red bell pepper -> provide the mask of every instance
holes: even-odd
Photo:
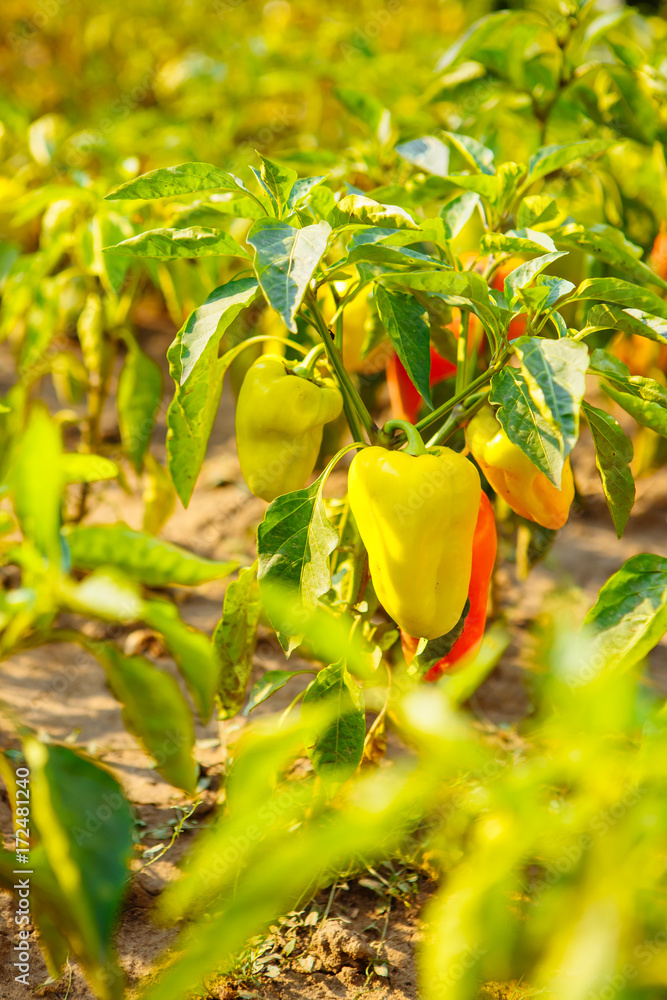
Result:
[[[394,354],[387,364],[387,379],[392,415],[396,418],[404,419],[411,423],[415,423],[422,404],[422,398],[419,392],[413,384],[398,356]],[[430,385],[433,386],[456,373],[456,365],[441,356],[431,347],[430,352],[431,358]]]
[[[667,229],[661,228],[655,239],[650,256],[650,266],[657,275],[663,279],[667,279]]]
[[[480,505],[473,543],[472,570],[468,595],[470,606],[462,633],[448,654],[434,665],[425,675],[424,680],[433,681],[452,669],[464,657],[469,658],[476,654],[481,645],[485,630],[489,589],[496,557],[497,545],[497,536],[494,513],[489,498],[482,492]],[[411,662],[416,652],[419,640],[401,632],[401,639],[403,651],[407,662]]]

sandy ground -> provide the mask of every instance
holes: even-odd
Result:
[[[590,446],[584,442],[575,455],[575,474],[582,499],[545,561],[524,581],[517,580],[513,566],[503,566],[498,579],[498,611],[512,630],[513,641],[498,667],[472,700],[471,710],[484,720],[496,724],[514,723],[530,712],[530,625],[545,607],[569,597],[582,614],[591,605],[600,586],[629,556],[646,551],[666,555],[667,470],[639,484],[639,499],[623,540],[617,541],[602,496]],[[370,996],[412,1000],[417,997],[414,943],[419,934],[419,909],[434,887],[419,875],[412,899],[394,900],[387,916],[387,896],[354,881],[337,889],[324,927],[321,919],[329,897],[313,902],[321,918],[296,930],[298,943],[291,969],[278,958],[265,960],[271,974],[233,986],[218,983],[208,996],[306,1000]],[[145,849],[164,842],[184,797],[156,775],[149,759],[124,729],[118,705],[106,688],[102,670],[93,658],[70,646],[52,646],[13,658],[0,667],[2,696],[28,724],[55,740],[70,740],[112,766],[141,820]],[[214,558],[252,561],[255,529],[266,505],[249,495],[240,478],[233,440],[233,398],[226,388],[209,454],[189,509],[178,507],[163,535]],[[179,860],[191,845],[197,824],[206,822],[213,809],[227,740],[246,722],[237,718],[219,729],[217,722],[197,727],[197,755],[210,782],[190,830],[186,831],[165,856],[133,877],[118,934],[118,950],[130,984],[146,974],[157,955],[168,945],[173,932],[154,926],[149,911],[164,885],[175,877]],[[220,617],[225,583],[214,583],[178,595],[185,619],[210,632]],[[31,992],[13,981],[10,956],[13,945],[12,898],[0,895],[0,997],[4,1000],[25,1000]],[[114,485],[95,486],[92,519],[102,522],[120,518],[139,528],[142,508],[138,498],[126,496]],[[30,989],[56,1000],[89,1000],[92,996],[77,968],[56,983],[41,987],[48,975],[34,949]],[[260,638],[254,668],[257,678],[267,669],[279,669],[284,662],[276,642],[267,634]],[[650,670],[656,687],[667,694],[667,646],[661,644],[651,656]],[[9,845],[11,816],[5,791],[0,787],[0,829]],[[157,359],[164,359],[165,336],[156,332],[144,345]],[[364,977],[370,953],[386,966],[387,977]],[[290,687],[271,702],[271,710],[288,704],[296,689]],[[514,996],[508,987],[488,985],[486,997]],[[148,859],[139,852],[134,868],[141,869]],[[159,665],[176,672],[166,658]]]

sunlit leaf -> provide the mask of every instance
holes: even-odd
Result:
[[[210,164],[201,162],[191,162],[165,168],[159,168],[121,185],[105,197],[109,199],[146,200],[215,189],[234,190],[238,187],[238,181],[234,176]]]
[[[607,502],[618,537],[622,536],[635,500],[635,485],[630,466],[633,456],[633,448],[632,443],[614,417],[584,401],[583,410],[591,432],[596,452],[596,463]]]
[[[397,291],[390,291],[377,284],[375,298],[380,319],[396,352],[411,380],[429,406],[433,406],[429,381],[431,361],[430,356],[430,328],[426,311],[413,296]]]
[[[578,438],[580,405],[586,386],[585,375],[589,365],[588,349],[581,343],[565,338],[555,340],[533,337],[521,337],[512,342],[521,363],[521,371],[531,396],[541,415],[551,428],[553,434],[563,441],[563,458],[569,454]]]
[[[584,623],[595,638],[594,659],[601,669],[627,668],[644,658],[660,640],[667,630],[667,559],[658,555],[640,554],[629,559],[602,587],[596,603],[586,616]]]
[[[302,717],[305,726],[310,730],[309,718],[312,708],[331,705],[334,719],[323,727],[312,727],[309,738],[308,755],[316,772],[327,785],[335,785],[344,781],[354,773],[361,761],[366,730],[363,694],[347,670],[344,661],[321,669],[306,692],[303,700]]]
[[[237,580],[230,582],[225,593],[222,617],[213,634],[213,641],[221,662],[221,670],[218,694],[226,718],[232,717],[241,710],[253,667],[253,656],[257,639],[257,629],[261,607],[256,576],[256,566],[242,569]]]
[[[109,687],[122,706],[123,720],[128,730],[136,736],[155,761],[157,770],[168,782],[190,793],[195,792],[198,770],[193,756],[194,730],[191,711],[175,679],[156,667],[143,656],[125,656],[111,643],[91,643],[91,648],[106,670]]]
[[[561,478],[564,459],[562,452],[562,439],[540,413],[532,398],[525,380],[520,371],[509,366],[502,369],[492,377],[489,401],[498,407],[496,414],[503,428],[512,442],[520,448],[541,471],[545,473],[558,489],[561,485]]]
[[[296,332],[295,316],[303,300],[313,274],[325,251],[330,231],[329,223],[322,222],[299,230],[276,220],[261,220],[254,225],[247,241],[255,250],[255,267],[257,278],[268,303],[282,318],[290,331]]]
[[[165,586],[169,585],[194,586],[204,582],[228,576],[238,565],[234,562],[222,562],[206,559],[176,545],[132,529],[122,522],[106,525],[78,525],[67,528],[65,533],[73,566],[88,570],[106,566],[113,566],[121,570],[127,578],[141,582],[148,586]]]
[[[194,226],[184,230],[162,228],[149,231],[130,238],[114,246],[103,248],[104,253],[172,260],[182,258],[192,258],[206,256],[231,256],[249,260],[250,256],[231,235],[221,230],[213,230]]]

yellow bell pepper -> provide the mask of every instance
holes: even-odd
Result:
[[[414,637],[436,638],[449,632],[459,621],[467,599],[470,580],[473,541],[481,497],[480,477],[473,464],[463,456],[443,446],[426,450],[416,429],[402,421],[390,421],[384,428],[401,427],[408,437],[408,453],[372,446],[358,452],[350,466],[348,484],[350,506],[369,557],[370,573],[375,591],[382,605],[403,631]]]
[[[313,368],[321,349],[317,348],[299,365],[274,355],[264,355],[255,361],[246,374],[239,394],[236,411],[236,435],[238,455],[242,473],[251,492],[269,502],[286,493],[303,488],[313,471],[321,443],[324,425],[338,417],[343,407],[342,395],[332,380],[314,378]]]
[[[465,431],[467,445],[491,486],[509,505],[520,516],[553,530],[559,529],[566,523],[574,496],[574,484],[569,457],[563,465],[561,489],[556,488],[544,473],[539,470],[522,450],[510,441],[498,420],[492,407],[487,404],[470,420]]]
[[[369,309],[368,302],[369,290],[367,286],[361,289],[346,305],[343,312],[342,351],[343,363],[348,372],[371,375],[384,369],[393,352],[389,348],[388,339],[376,345],[366,357],[362,357],[362,351],[367,336],[366,325],[369,320]],[[328,285],[322,294],[320,306],[325,320],[329,325],[336,310],[335,302]],[[353,280],[335,282],[335,290],[342,299],[357,282]]]

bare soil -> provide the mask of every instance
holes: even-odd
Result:
[[[184,797],[158,776],[149,759],[124,728],[118,704],[107,690],[101,668],[94,659],[76,647],[50,646],[15,657],[0,666],[2,696],[27,723],[52,740],[67,740],[99,757],[113,768],[135,808],[142,837],[116,943],[130,985],[145,975],[176,933],[153,924],[150,910],[164,886],[177,875],[179,861],[188,850],[199,826],[213,811],[227,744],[246,723],[244,718],[197,727],[197,756],[210,782],[191,825],[163,857],[148,866],[142,850],[168,841]],[[524,580],[518,580],[514,565],[506,564],[499,574],[496,610],[512,631],[513,641],[496,670],[474,697],[470,710],[492,726],[508,726],[530,714],[532,631],[546,608],[564,605],[583,614],[606,579],[630,556],[645,551],[667,556],[667,470],[639,482],[637,505],[622,541],[617,541],[603,498],[590,444],[584,441],[575,454],[575,475],[581,500],[544,561]],[[220,982],[211,987],[210,997],[312,1000],[369,996],[413,1000],[418,997],[415,952],[421,907],[436,887],[420,874],[412,897],[393,899],[356,881],[337,888],[324,923],[328,894],[308,905],[319,912],[316,924],[301,915],[294,930],[298,943],[288,963],[278,949],[264,961],[265,974],[236,984]],[[206,462],[189,508],[179,506],[163,532],[167,538],[212,557],[250,563],[254,557],[254,531],[266,505],[249,494],[240,477],[233,439],[233,397],[226,387]],[[37,949],[33,948],[30,990],[13,981],[14,901],[5,893],[0,896],[0,997],[4,1000],[25,1000],[31,994],[61,1000],[93,1000],[77,966],[55,983],[44,985],[48,975]],[[142,508],[138,493],[130,497],[112,483],[93,487],[91,518],[99,523],[119,519],[140,528]],[[210,632],[220,617],[224,582],[176,594],[185,619]],[[257,679],[266,669],[279,669],[284,662],[278,646],[267,633],[260,638],[254,668]],[[667,694],[667,646],[663,642],[651,655],[651,677],[660,691]],[[161,363],[170,337],[160,330],[146,336],[144,346]],[[515,984],[486,984],[484,998],[530,996]],[[12,839],[11,815],[5,791],[0,788],[0,827],[7,847]],[[296,689],[281,691],[263,711],[287,706]],[[137,645],[144,637],[124,634],[119,641]],[[115,417],[109,410],[107,431],[115,433]],[[380,975],[366,976],[369,964],[379,967]],[[162,657],[160,665],[176,674],[172,663]],[[160,430],[163,439],[165,405]]]

